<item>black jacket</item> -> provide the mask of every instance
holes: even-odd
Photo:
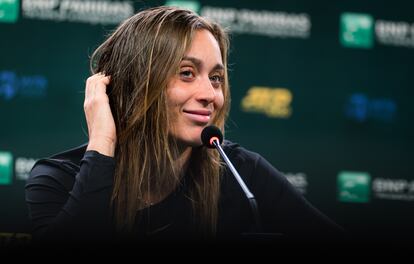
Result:
[[[114,159],[100,154],[94,151],[86,151],[86,144],[77,148],[38,161],[33,168],[26,186],[26,198],[33,226],[34,237],[41,239],[80,239],[90,238],[101,241],[113,238],[113,227],[110,215],[110,202],[115,164]],[[343,230],[314,207],[288,182],[286,178],[262,157],[256,153],[247,150],[235,143],[225,141],[223,145],[224,150],[250,190],[255,196],[258,206],[263,233],[276,235],[248,235],[254,226],[254,219],[250,205],[241,188],[228,169],[222,176],[217,233],[217,239],[242,239],[248,237],[253,239],[267,237],[280,239],[281,237],[290,241],[303,241],[309,239],[319,241],[343,236]],[[187,189],[186,183],[182,185],[161,202],[143,210],[135,229],[134,236],[142,238],[157,238],[180,239],[197,237],[197,232],[192,221],[191,204],[186,195]]]

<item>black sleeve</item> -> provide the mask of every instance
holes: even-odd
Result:
[[[344,230],[316,208],[304,198],[302,194],[277,170],[268,162],[264,159],[259,154],[255,162],[255,167],[251,176],[255,195],[258,202],[262,224],[266,232],[281,233],[289,239],[311,239],[315,241],[319,239],[340,239],[344,238]]]
[[[107,236],[108,229],[110,218],[109,204],[112,191],[113,179],[115,164],[113,158],[102,155],[95,151],[87,151],[80,163],[80,169],[68,162],[52,159],[39,161],[32,170],[26,186],[26,199],[29,209],[29,213],[33,226],[33,234],[34,238],[46,239],[89,238],[87,237]]]

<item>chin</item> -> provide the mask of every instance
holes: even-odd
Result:
[[[176,140],[179,145],[183,147],[198,147],[202,145],[203,145],[201,139],[201,135],[197,135],[193,137],[175,137]]]
[[[198,127],[196,128],[192,127],[188,127],[190,128],[182,129],[171,134],[176,139],[178,144],[185,147],[198,147],[203,145],[201,139],[201,133],[204,128],[205,127]]]
[[[187,140],[183,141],[184,144],[190,147],[199,147],[203,145],[201,139],[190,139],[192,140]]]

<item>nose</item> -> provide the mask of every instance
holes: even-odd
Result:
[[[202,78],[201,82],[198,88],[197,99],[197,100],[205,103],[208,104],[214,101],[216,97],[216,92],[208,76]]]

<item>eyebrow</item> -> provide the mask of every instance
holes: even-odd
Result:
[[[202,69],[203,65],[203,63],[200,59],[193,57],[188,56],[184,56],[182,59],[182,61],[187,60],[192,62],[198,69]],[[224,70],[224,66],[221,64],[219,63],[215,65],[211,71]]]

